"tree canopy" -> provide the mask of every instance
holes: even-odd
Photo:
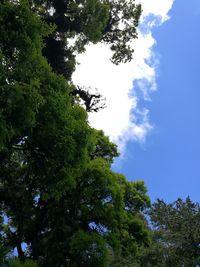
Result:
[[[174,203],[166,204],[163,200],[159,200],[153,204],[151,212],[151,218],[155,231],[157,237],[157,241],[164,248],[165,258],[165,262],[167,262],[168,266],[195,266],[196,263],[200,264],[199,258],[200,254],[200,207],[198,203],[193,203],[188,196],[185,201],[179,198]]]
[[[48,61],[56,73],[63,74],[66,78],[70,78],[75,66],[75,57],[77,53],[84,51],[86,44],[91,43],[104,42],[108,44],[113,52],[112,61],[116,64],[122,62],[131,61],[134,49],[130,46],[130,42],[137,37],[137,33],[136,29],[138,25],[141,12],[141,5],[129,0],[106,0],[102,1],[96,0],[78,0],[74,1],[70,0],[62,0],[58,1],[52,0],[31,0],[32,6],[46,23],[56,25],[55,31],[44,40],[46,45],[43,52]]]
[[[104,41],[110,44],[113,51],[113,61],[117,63],[130,59],[128,43],[130,39],[135,37],[141,7],[130,2],[106,1],[89,0],[85,1],[56,1],[0,0],[0,162],[0,237],[1,241],[0,252],[1,263],[10,266],[42,266],[56,267],[67,266],[74,267],[105,266],[116,263],[118,257],[126,258],[131,254],[136,256],[140,246],[148,244],[148,234],[143,212],[150,204],[143,181],[130,182],[122,175],[111,171],[111,164],[118,153],[116,145],[110,142],[103,132],[89,127],[87,116],[87,110],[80,106],[74,93],[75,87],[70,80],[75,64],[75,54],[82,51],[87,43]],[[6,263],[7,256],[15,249],[18,259]],[[68,46],[70,38],[75,38],[75,46]],[[126,27],[120,30],[121,23],[125,23]]]
[[[200,221],[200,208],[199,203],[193,203],[188,196],[185,201],[179,198],[175,201],[168,204],[164,201],[159,199],[154,203],[149,211],[149,237],[150,241],[148,247],[141,247],[137,262],[138,266],[149,267],[173,267],[186,266],[184,267],[196,266],[200,264],[200,233],[199,229]]]

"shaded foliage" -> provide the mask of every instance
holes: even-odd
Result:
[[[37,263],[34,262],[30,260],[26,260],[26,261],[22,263],[18,258],[11,258],[7,260],[6,260],[4,264],[3,263],[2,267],[38,267]]]

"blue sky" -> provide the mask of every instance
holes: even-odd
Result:
[[[151,101],[140,100],[138,105],[141,107],[148,107],[150,120],[154,127],[144,143],[140,144],[132,141],[128,142],[127,155],[124,159],[117,159],[115,169],[123,173],[130,179],[140,179],[144,180],[149,191],[149,194],[153,202],[157,198],[162,198],[167,201],[174,201],[179,197],[184,198],[189,195],[193,201],[200,201],[200,196],[199,192],[200,184],[200,71],[200,36],[199,32],[200,18],[200,2],[196,0],[185,1],[181,0],[175,0],[172,8],[169,13],[170,19],[164,23],[161,27],[156,27],[152,30],[152,34],[155,39],[157,44],[154,50],[159,58],[159,65],[157,69],[157,91],[151,95]]]

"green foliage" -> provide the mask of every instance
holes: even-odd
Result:
[[[80,1],[32,1],[21,0],[17,1],[0,1],[0,28],[1,32],[0,41],[0,157],[1,165],[0,172],[1,244],[0,251],[1,262],[11,250],[17,249],[19,260],[11,260],[8,266],[35,266],[35,261],[41,267],[80,266],[105,266],[110,262],[116,262],[118,258],[129,258],[131,253],[135,258],[141,245],[148,243],[148,238],[143,210],[150,205],[143,182],[128,182],[123,175],[114,173],[111,169],[112,159],[118,155],[116,145],[110,142],[103,132],[91,128],[88,123],[86,111],[77,104],[72,93],[74,86],[63,77],[55,73],[65,74],[64,70],[68,69],[68,78],[70,71],[66,59],[73,61],[74,52],[79,50],[78,46],[73,52],[67,48],[66,38],[76,37],[82,47],[88,42],[97,42],[102,40],[108,31],[104,29],[111,13],[111,3],[96,0]],[[116,7],[115,18],[121,9]],[[43,55],[45,54],[51,66],[50,67]],[[54,7],[53,14],[49,11]],[[31,258],[34,262],[25,260]],[[58,48],[52,52],[53,47]],[[53,22],[57,27],[52,27]]]
[[[108,5],[107,5],[106,1],[90,0],[86,0],[88,1],[80,1],[80,2],[77,6],[77,12],[75,16],[76,17],[75,19],[79,20],[80,33],[81,32],[82,32],[88,40],[94,43],[98,42],[102,39],[103,35],[103,29],[104,29],[108,19],[109,15]]]
[[[34,262],[30,260],[26,260],[24,263],[20,262],[18,258],[12,258],[8,260],[3,266],[4,267],[38,267],[38,265]]]
[[[118,64],[121,62],[131,61],[134,50],[131,45],[131,41],[137,38],[137,29],[141,12],[141,5],[135,4],[135,1],[116,0],[103,0],[105,1],[93,0],[68,1],[62,0],[58,1],[48,0],[34,1],[32,0],[32,7],[47,23],[56,25],[55,31],[45,41],[46,45],[43,51],[44,56],[45,56],[55,72],[63,75],[69,80],[75,68],[76,60],[75,61],[76,54],[84,51],[87,44],[92,43],[104,42],[108,44],[113,52],[112,62]],[[74,45],[71,45],[69,41],[71,38],[75,40]],[[44,8],[40,8],[42,4]]]
[[[91,156],[92,159],[98,158],[102,158],[107,162],[110,164],[114,163],[113,162],[113,158],[118,156],[119,154],[117,150],[117,146],[113,143],[110,142],[108,137],[104,135],[103,131],[93,129],[93,131],[94,145],[92,149],[93,149],[90,156]]]
[[[153,245],[150,249],[152,255],[158,262],[162,262],[162,265],[159,265],[159,263],[150,265],[151,266],[193,266],[197,263],[199,264],[200,247],[199,248],[200,238],[200,233],[199,229],[200,221],[200,208],[198,203],[193,203],[188,196],[188,198],[185,201],[178,199],[174,202],[170,204],[166,204],[163,200],[157,200],[157,202],[153,204],[152,209],[150,213],[153,226]]]
[[[71,254],[72,254],[74,259],[73,262],[74,262],[72,266],[75,267],[94,267],[92,266],[101,267],[106,267],[107,265],[107,250],[106,245],[104,240],[99,234],[95,233],[86,233],[82,231],[79,231],[73,236],[70,245]]]
[[[133,54],[134,50],[131,44],[132,40],[137,38],[137,31],[136,29],[139,23],[139,19],[142,11],[141,4],[135,4],[135,1],[120,0],[114,1],[116,0],[108,0],[109,10],[109,19],[106,26],[103,39],[106,43],[110,44],[111,50],[113,51],[112,62],[117,65],[122,62],[126,62],[131,60],[133,58]]]
[[[42,96],[39,91],[40,83],[38,78],[38,74],[45,64],[41,54],[41,50],[43,46],[42,37],[49,33],[51,29],[32,14],[25,1],[20,1],[20,5],[7,1],[0,4],[0,29],[1,33],[0,40],[0,105],[0,119],[1,123],[0,130],[0,148],[3,148],[6,143],[8,144],[13,138],[17,139],[21,134],[25,132],[25,129],[33,126],[35,122],[35,117],[39,107],[43,101]]]
[[[166,253],[166,249],[163,245],[162,242],[159,242],[160,238],[161,237],[159,233],[152,231],[150,231],[149,234],[149,241],[150,239],[148,246],[142,246],[140,249],[138,258],[138,262],[139,266],[148,267],[161,267],[168,266],[166,262],[166,256],[165,258]]]

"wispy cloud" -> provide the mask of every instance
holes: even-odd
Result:
[[[161,25],[169,18],[168,13],[172,6],[174,0],[142,0],[143,14],[140,27],[139,38],[132,43],[135,49],[134,57],[131,62],[117,66],[113,65],[110,61],[111,53],[107,46],[100,44],[90,46],[85,53],[78,57],[79,64],[72,78],[76,84],[81,84],[85,86],[90,86],[97,89],[106,99],[107,108],[99,111],[98,113],[90,113],[89,118],[90,124],[97,129],[103,129],[108,136],[119,145],[121,152],[124,152],[128,141],[133,140],[141,143],[145,142],[146,137],[153,127],[149,119],[149,112],[144,106],[141,111],[138,106],[139,97],[135,89],[137,87],[142,93],[144,100],[150,99],[151,92],[157,89],[156,79],[157,73],[156,71],[159,64],[159,61],[154,51],[156,42],[152,35],[152,28]]]

